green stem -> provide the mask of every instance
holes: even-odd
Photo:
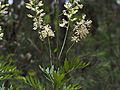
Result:
[[[75,42],[72,43],[72,44],[68,49],[66,53],[66,57],[73,46],[74,46]]]
[[[60,32],[59,23],[59,10],[58,12],[59,8],[59,4],[58,6],[59,3],[56,3],[59,1],[56,1],[55,10],[56,8],[55,12],[56,10],[55,14],[56,18],[55,16],[56,22],[55,26],[56,34],[56,46],[58,50],[59,47],[59,30]],[[58,57],[58,53],[57,51],[57,55]]]
[[[48,36],[48,41],[49,51],[49,55],[51,64],[52,66],[52,56],[51,45],[49,37]]]
[[[58,58],[58,60],[60,60],[62,53],[66,43],[68,33],[69,27],[69,21],[68,23],[68,27],[67,27],[64,39],[61,50],[60,51]]]

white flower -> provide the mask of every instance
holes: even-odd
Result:
[[[38,4],[38,6],[41,6],[39,7],[43,6],[43,4],[41,0]]]
[[[77,19],[78,18],[75,18],[71,19],[71,21],[76,21]]]
[[[64,19],[62,19],[62,23],[58,25],[61,27],[66,27],[66,26],[68,23],[69,22]]]
[[[0,40],[4,39],[3,38],[4,33],[0,33]]]
[[[70,41],[75,41],[76,43],[80,41],[80,39],[76,36],[72,36],[72,40]]]
[[[2,40],[4,35],[4,33],[2,33],[2,29],[0,25],[0,40]]]
[[[90,26],[92,22],[92,20],[88,20],[84,23],[88,26],[86,27],[90,27]]]
[[[65,4],[64,7],[68,9],[72,7],[72,4],[69,2]]]
[[[85,19],[86,17],[85,13],[83,16],[82,14],[82,19]]]
[[[86,18],[84,17],[82,18],[85,18],[76,23],[75,27],[73,31],[72,40],[71,41],[79,42],[80,40],[86,37],[89,33],[89,28],[92,22],[91,20],[86,20],[88,21],[83,20]]]
[[[30,18],[33,18],[33,15],[30,14],[26,15]]]
[[[55,35],[53,31],[52,31],[50,26],[49,25],[45,25],[43,28],[43,30],[39,32],[40,36],[40,39],[43,40],[48,37],[55,37]]]
[[[9,5],[10,4],[2,4],[1,0],[0,3],[0,14],[4,14],[3,15],[9,12],[7,10]]]
[[[83,7],[83,4],[78,4],[82,1],[80,0],[75,0],[75,2],[79,8],[80,9],[84,8]]]
[[[64,8],[65,6],[66,10],[63,10],[63,14],[68,17],[68,18],[70,21],[73,16],[74,15],[78,12],[78,10],[83,8],[83,5],[78,3],[81,1],[79,0],[74,0],[74,2],[72,4],[70,1],[66,3],[65,2]],[[74,21],[74,20],[73,19],[73,21]]]

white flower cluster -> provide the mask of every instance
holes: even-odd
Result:
[[[79,0],[74,0],[74,2],[73,3],[69,2],[65,3],[64,7],[65,7],[66,10],[63,10],[63,15],[64,13],[65,17],[66,15],[69,21],[76,21],[78,19],[73,17],[79,10],[80,9],[84,8],[83,7],[83,5],[78,3],[81,1]],[[62,27],[66,27],[66,26],[68,23],[69,22],[64,19],[62,19],[62,23],[59,25]]]
[[[84,8],[83,7],[83,5],[78,3],[81,1],[79,0],[74,0],[74,3],[68,2],[64,5],[64,6],[66,10],[63,10],[63,13],[66,17],[67,15],[68,20],[67,22],[65,19],[62,19],[62,24],[61,22],[60,27],[66,27],[67,23],[68,25],[68,21],[70,21],[76,21],[78,19],[74,17],[73,17],[79,10],[80,9]]]
[[[39,32],[40,36],[40,39],[43,40],[45,40],[43,39],[49,36],[50,37],[54,37],[55,36],[53,31],[52,31],[50,26],[49,25],[45,25],[43,28],[43,30]]]
[[[38,32],[40,35],[40,39],[43,40],[47,37],[54,37],[55,36],[53,31],[52,30],[50,25],[46,25],[44,22],[43,18],[45,15],[44,11],[41,7],[43,6],[43,2],[42,1],[36,2],[36,0],[30,0],[29,3],[26,4],[26,7],[31,10],[35,12],[35,15],[28,14],[28,18],[29,17],[33,19],[33,28],[34,30],[38,30]]]
[[[4,16],[7,12],[8,6],[10,5],[6,4],[2,4],[2,1],[0,1],[0,16]],[[2,27],[0,25],[0,40],[4,39],[3,38],[4,32],[3,34]]]
[[[73,20],[77,18],[72,18],[74,14],[75,15],[79,10],[80,9],[84,8],[83,7],[83,5],[78,3],[81,1],[79,0],[74,0],[74,2],[73,3],[69,2],[64,5],[64,6],[66,9],[67,10],[63,10],[63,14],[69,18],[67,19],[71,19],[69,20],[73,21],[75,21]]]
[[[6,14],[8,12],[7,9],[9,8],[6,8],[10,5],[8,4],[2,4],[1,0],[0,3],[0,15]]]
[[[4,39],[3,38],[4,33],[2,33],[2,29],[0,25],[0,40]]]
[[[91,20],[85,20],[85,14],[82,19],[83,20],[78,20],[80,21],[76,22],[75,28],[74,26],[73,32],[74,32],[72,36],[72,41],[78,42],[82,39],[86,37],[89,33],[89,30],[91,29],[89,29],[92,22]]]
[[[68,21],[67,21],[64,19],[62,19],[62,23],[58,25],[61,27],[67,27]]]
[[[73,30],[72,40],[70,41],[78,42],[82,39],[84,38],[88,35],[90,26],[92,22],[91,20],[85,20],[86,15],[83,15],[81,20],[80,18],[79,20],[73,16],[80,10],[78,9],[82,9],[84,7],[82,6],[84,5],[80,4],[80,0],[74,0],[73,3],[69,2],[64,5],[64,6],[66,9],[67,10],[63,10],[63,13],[66,17],[67,15],[68,21],[64,19],[62,19],[62,24],[61,22],[60,27],[65,27],[65,28],[69,27],[67,26],[69,22],[69,21],[74,22],[74,20],[76,24]]]

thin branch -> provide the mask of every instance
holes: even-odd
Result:
[[[72,44],[68,49],[66,53],[66,57],[73,46],[74,46],[75,42],[72,43]]]
[[[69,27],[69,22],[68,24],[68,28],[67,26],[66,33],[64,39],[63,44],[58,57],[58,60],[60,60],[62,53],[66,43],[68,33]]]
[[[36,46],[30,38],[28,38],[28,40],[31,44],[39,53],[40,55],[42,53],[40,49]]]

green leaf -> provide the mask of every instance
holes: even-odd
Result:
[[[53,52],[56,53],[58,50],[58,48],[55,48]]]
[[[4,84],[2,84],[2,87],[1,85],[0,90],[5,90]]]
[[[22,80],[26,83],[31,86],[37,90],[45,90],[45,89],[38,79],[34,77],[30,76],[26,76],[28,77],[23,77],[23,79]]]
[[[14,77],[18,76],[21,72],[22,71],[17,70],[15,66],[11,65],[14,64],[10,61],[5,61],[6,59],[9,60],[10,59],[11,61],[11,58],[6,57],[8,58],[1,57],[3,58],[0,58],[0,80],[4,80],[11,79]]]
[[[71,2],[73,5],[74,1],[75,0],[70,0],[70,4]]]
[[[65,59],[64,63],[64,67],[65,71],[68,71],[69,69],[69,63],[67,59]]]
[[[63,90],[80,90],[80,88],[81,88],[79,84],[69,84],[71,85],[67,85],[63,86]]]

